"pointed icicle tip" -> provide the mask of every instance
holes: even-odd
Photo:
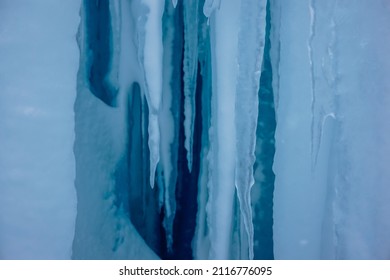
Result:
[[[178,1],[179,0],[172,0],[173,7],[176,8]]]

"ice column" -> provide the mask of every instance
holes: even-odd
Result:
[[[240,3],[237,1],[223,1],[219,10],[215,10],[210,17],[210,31],[213,87],[212,92],[210,139],[211,146],[208,157],[211,162],[209,168],[210,177],[209,180],[209,198],[207,207],[208,217],[208,224],[210,233],[211,249],[209,257],[216,259],[229,259],[229,249],[231,245],[231,231],[233,216],[233,202],[235,198],[235,167],[236,145],[235,112],[236,90],[238,71],[237,57],[238,47],[238,40],[240,13]]]
[[[184,103],[184,110],[185,118],[184,122],[185,134],[185,146],[187,153],[188,168],[191,172],[192,166],[192,161],[193,155],[192,155],[194,131],[195,111],[195,96],[197,72],[198,60],[198,32],[196,32],[198,29],[198,1],[185,1],[183,4],[184,30],[184,56],[183,61],[184,79],[184,94],[185,98]]]
[[[148,9],[147,17],[144,28],[144,46],[142,55],[141,60],[143,64],[145,73],[146,91],[146,96],[149,108],[149,125],[148,129],[149,137],[150,161],[150,184],[153,188],[156,168],[160,158],[160,134],[158,121],[158,117],[160,109],[162,95],[163,63],[162,21],[165,1],[143,0],[143,4],[145,4]]]
[[[236,154],[235,183],[237,190],[237,194],[240,204],[241,213],[248,240],[249,258],[253,259],[253,237],[254,233],[253,229],[251,203],[250,194],[251,188],[254,183],[253,170],[255,158],[256,133],[258,114],[258,95],[265,39],[265,23],[266,1],[252,0],[242,0],[241,4],[240,27],[238,45],[238,76],[236,90],[235,120],[236,130]]]

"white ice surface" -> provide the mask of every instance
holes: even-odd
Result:
[[[273,52],[273,65],[278,65],[278,94],[276,144],[274,171],[276,176],[274,199],[274,251],[276,259],[388,259],[390,250],[390,223],[388,218],[390,194],[388,183],[390,179],[388,168],[390,153],[389,93],[390,83],[386,76],[390,69],[388,29],[390,22],[388,16],[390,5],[384,2],[360,1],[355,3],[334,1],[279,1],[272,7],[280,7],[274,14],[280,17],[273,19],[278,28],[274,29],[281,37],[273,36],[274,45],[281,44]]]
[[[164,1],[147,0],[143,0],[143,3],[148,9],[147,17],[144,28],[144,34],[143,65],[145,73],[146,89],[146,97],[148,102],[149,112],[149,125],[148,129],[149,137],[150,161],[150,184],[152,188],[154,187],[155,175],[157,165],[160,159],[160,129],[158,123],[158,117],[161,105],[162,91],[163,65],[162,21],[162,19],[164,8]]]
[[[165,31],[163,40],[164,46],[163,63],[164,67],[163,76],[163,92],[160,115],[159,116],[159,125],[162,132],[160,142],[160,155],[161,159],[160,163],[164,174],[164,202],[165,212],[164,227],[166,231],[168,248],[172,247],[173,226],[176,208],[176,200],[175,193],[177,177],[177,150],[179,146],[179,138],[177,134],[179,126],[179,117],[173,112],[176,112],[176,104],[179,105],[173,93],[172,82],[175,78],[173,74],[173,49],[176,31],[177,33],[173,15],[177,12],[173,6],[167,6],[165,12],[165,19],[163,27]]]
[[[74,117],[73,106],[76,95],[77,76],[79,53],[76,36],[79,20],[80,1],[47,1],[2,0],[0,6],[0,181],[0,259],[67,259],[71,258],[76,212],[76,195],[74,186],[75,172],[75,162],[73,153],[74,129]]]
[[[79,36],[81,55],[78,85],[78,94],[75,106],[76,116],[76,136],[75,149],[77,161],[77,171],[76,184],[79,201],[75,237],[73,244],[73,259],[154,259],[158,258],[148,246],[130,221],[128,211],[115,202],[121,199],[117,197],[116,188],[120,188],[115,177],[116,170],[128,148],[127,138],[128,128],[128,94],[134,82],[140,83],[143,78],[140,64],[138,60],[136,42],[132,36],[137,28],[132,20],[133,13],[139,11],[130,2],[122,1],[110,7],[111,19],[122,27],[113,29],[113,36],[122,38],[114,47],[118,55],[118,69],[112,69],[119,73],[118,80],[120,89],[117,107],[109,107],[91,93],[88,88],[86,60],[88,53],[83,43],[85,35],[85,26],[81,25]]]
[[[262,64],[265,39],[265,23],[266,1],[252,0],[242,0],[241,4],[240,27],[238,45],[238,76],[236,90],[235,118],[236,132],[236,152],[235,183],[237,190],[237,195],[239,200],[241,213],[245,229],[248,246],[247,250],[249,259],[253,259],[253,244],[254,232],[252,220],[252,213],[250,193],[254,183],[253,170],[255,159],[256,134],[258,114],[258,92],[260,84],[260,75]]]
[[[183,5],[184,33],[184,46],[183,69],[184,75],[183,79],[184,85],[184,117],[185,115],[184,124],[185,141],[184,145],[187,152],[188,169],[192,171],[193,149],[194,126],[195,118],[195,97],[197,84],[198,56],[198,32],[196,32],[198,29],[198,1],[185,1]]]
[[[210,18],[210,29],[213,77],[212,115],[210,132],[211,136],[210,143],[211,141],[210,157],[213,158],[210,164],[210,169],[209,190],[210,194],[207,209],[209,218],[208,223],[210,234],[211,249],[209,257],[213,259],[227,259],[230,257],[231,233],[233,217],[233,205],[235,189],[235,160],[236,152],[235,146],[236,139],[235,116],[236,87],[238,72],[238,66],[237,61],[240,6],[238,1],[223,1],[219,10],[215,11]]]

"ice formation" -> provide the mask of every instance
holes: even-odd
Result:
[[[89,0],[49,1],[3,0],[0,12],[0,245],[0,259],[347,259],[390,259],[390,198],[388,165],[390,156],[390,81],[387,77],[390,72],[389,4],[384,1],[254,0],[132,0]]]

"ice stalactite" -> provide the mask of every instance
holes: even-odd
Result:
[[[4,0],[0,16],[0,185],[0,216],[0,257],[13,258],[146,259],[390,259],[389,181],[388,163],[390,156],[390,100],[389,19],[390,5],[386,1],[250,0],[91,0],[47,1]]]
[[[211,242],[211,258],[225,258],[232,257],[231,248],[226,244],[222,245],[224,241],[233,238],[226,235],[216,237],[213,228],[217,226],[228,229],[232,224],[234,215],[231,211],[236,194],[231,184],[236,187],[242,221],[241,226],[244,230],[240,234],[241,252],[246,252],[241,258],[253,258],[253,230],[250,191],[254,182],[253,175],[253,170],[258,112],[258,93],[264,46],[265,30],[266,1],[243,1],[240,5],[229,2],[223,2],[218,9],[211,13],[210,20],[213,81],[210,140],[211,145],[208,156],[215,158],[210,162],[208,215],[211,240],[218,239]],[[217,215],[222,215],[222,211],[229,216],[222,223],[215,220]],[[210,3],[205,3],[204,11],[209,8]]]
[[[164,1],[143,0],[142,4],[146,5],[147,11],[145,24],[139,34],[144,41],[143,44],[143,50],[139,49],[140,56],[140,60],[143,65],[146,86],[145,93],[149,108],[149,124],[148,129],[150,157],[150,186],[153,188],[155,184],[155,176],[158,163],[160,159],[160,131],[158,119],[161,105],[162,93],[163,63],[162,20],[165,5]]]
[[[240,12],[240,6],[239,2],[231,1],[226,1],[221,4],[220,9],[214,11],[210,17],[210,33],[212,68],[212,77],[213,83],[212,88],[210,141],[211,145],[208,157],[212,159],[209,168],[210,177],[209,181],[208,220],[208,225],[210,233],[211,248],[209,257],[215,259],[226,259],[230,258],[230,249],[231,231],[233,219],[233,205],[235,197],[235,166],[236,144],[235,111],[236,91],[238,68],[237,62]]]
[[[253,228],[252,218],[251,197],[250,199],[251,188],[254,184],[253,169],[255,158],[256,133],[258,116],[258,94],[263,56],[265,35],[265,25],[266,1],[250,0],[243,0],[241,3],[240,26],[238,37],[238,52],[237,56],[238,70],[238,75],[236,87],[235,115],[236,137],[235,182],[244,226],[246,231],[248,243],[248,257],[253,260],[253,237],[254,233]]]
[[[182,49],[180,47],[182,38],[176,35],[181,32],[181,25],[177,23],[179,20],[177,10],[167,0],[165,6],[164,14],[162,19],[163,37],[163,69],[163,82],[161,106],[159,121],[160,130],[162,131],[161,135],[160,150],[160,162],[164,188],[164,226],[166,234],[167,246],[168,251],[172,251],[173,239],[173,226],[176,210],[176,203],[175,194],[177,178],[178,142],[178,136],[179,119],[177,115],[180,105],[179,101],[180,97],[178,87],[178,82],[174,82],[174,78],[177,74],[176,69],[181,68],[181,56],[176,53]]]
[[[197,203],[198,207],[195,232],[192,243],[193,253],[193,259],[207,259],[209,255],[210,243],[207,214],[207,202],[209,198],[208,185],[210,173],[209,172],[211,162],[208,156],[211,143],[210,142],[209,133],[211,113],[212,78],[210,43],[210,38],[208,20],[205,16],[200,16],[198,31],[199,40],[198,44],[199,48],[198,52],[199,62],[198,70],[202,78],[201,91],[201,98],[200,100],[202,108],[201,113],[202,124],[201,145],[201,149],[199,153],[200,160],[199,164],[198,187]],[[203,1],[200,2],[199,9],[199,13],[203,15]]]
[[[184,53],[183,62],[184,78],[183,76],[184,84],[184,93],[185,97],[184,104],[184,111],[185,117],[184,121],[185,133],[185,146],[187,153],[188,168],[191,172],[193,157],[193,145],[195,114],[195,94],[197,78],[198,54],[198,30],[199,18],[198,9],[199,5],[198,1],[184,1],[183,4],[184,37]]]

